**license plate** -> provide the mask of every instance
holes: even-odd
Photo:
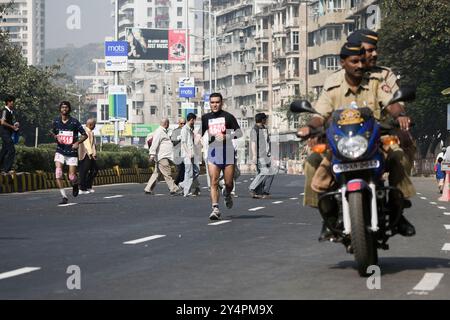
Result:
[[[362,170],[369,169],[374,169],[379,167],[381,163],[377,160],[370,160],[370,161],[347,163],[337,164],[333,165],[333,171],[336,173],[340,173],[345,172]]]

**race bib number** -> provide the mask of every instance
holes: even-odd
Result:
[[[208,125],[209,129],[208,131],[209,135],[214,136],[220,134],[225,134],[226,132],[225,118],[224,117],[220,117],[222,118],[211,119],[208,121]]]
[[[58,136],[57,135],[59,144],[69,145],[73,144],[74,139],[74,135],[73,131],[59,131]]]

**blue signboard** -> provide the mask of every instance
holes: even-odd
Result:
[[[195,87],[180,87],[179,89],[180,97],[183,98],[194,98],[195,96]]]
[[[124,41],[106,41],[105,44],[105,57],[118,56],[128,56],[128,42]]]

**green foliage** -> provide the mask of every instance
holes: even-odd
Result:
[[[312,93],[307,94],[309,95],[296,96],[292,97],[277,110],[280,114],[284,116],[284,119],[288,121],[288,123],[291,123],[295,121],[298,121],[298,127],[301,127],[306,125],[310,119],[312,115],[306,113],[300,114],[296,114],[291,112],[290,109],[290,105],[293,101],[300,100],[304,100],[313,101],[314,97]]]
[[[27,144],[34,144],[35,132],[35,128],[39,127],[41,132],[47,132],[50,128],[52,119],[57,113],[57,106],[64,96],[64,90],[55,84],[57,81],[66,77],[60,73],[60,65],[44,67],[28,66],[26,60],[21,54],[20,48],[9,41],[8,35],[0,30],[0,98],[10,94],[17,98],[15,105],[17,112],[17,119],[21,125],[21,133],[25,139]],[[7,15],[8,11],[4,8],[11,4],[2,4],[0,7],[0,16]],[[49,136],[45,134],[40,134],[40,140],[45,141],[49,141]]]
[[[56,144],[48,144],[44,145],[39,145],[39,148],[28,147],[24,146],[16,146],[16,155],[15,170],[21,172],[33,172],[37,170],[41,170],[47,172],[52,172],[55,170],[54,163],[54,159]],[[108,151],[98,152],[97,159],[97,163],[100,169],[111,169],[113,166],[118,165],[122,168],[134,168],[136,165],[141,168],[149,168],[148,155],[146,150],[130,147],[126,151],[122,150],[119,152]]]
[[[445,141],[447,136],[446,121],[446,106],[450,101],[450,97],[441,95],[442,90],[450,86],[450,2],[446,0],[381,0],[383,16],[380,34],[380,64],[393,68],[401,77],[400,85],[417,85],[417,98],[414,102],[407,105],[408,114],[411,115],[416,125],[413,129],[413,134],[417,140],[424,157],[430,145],[434,145],[441,139]]]

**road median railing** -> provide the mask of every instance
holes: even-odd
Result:
[[[32,173],[26,172],[15,172],[8,174],[4,174],[0,175],[0,193],[24,192],[49,189],[57,188],[56,183],[55,173],[37,171]],[[143,183],[148,181],[154,169],[133,168],[126,168],[122,169],[118,166],[115,166],[111,169],[99,170],[98,174],[94,181],[94,185],[118,184],[123,183]],[[64,174],[63,187],[69,187],[70,185],[67,174]]]

